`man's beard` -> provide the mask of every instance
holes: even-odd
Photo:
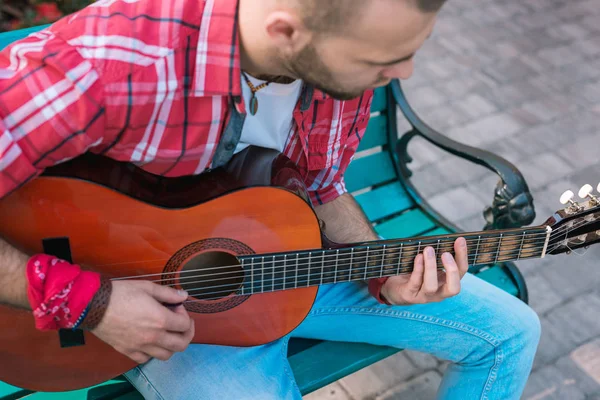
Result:
[[[309,44],[293,58],[287,62],[287,67],[300,79],[306,83],[312,85],[328,95],[338,100],[349,100],[354,99],[362,95],[364,90],[352,92],[345,90],[338,85],[332,73],[325,65],[319,57],[313,44]]]

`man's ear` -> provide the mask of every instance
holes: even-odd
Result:
[[[278,48],[281,53],[288,57],[298,53],[311,42],[313,34],[304,24],[298,15],[291,12],[278,10],[273,12],[268,15],[265,21],[265,25],[267,36],[271,39],[274,46]]]

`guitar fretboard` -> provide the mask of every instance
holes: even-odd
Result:
[[[417,240],[392,240],[376,242],[338,249],[330,249],[256,255],[239,257],[244,271],[244,280],[239,294],[245,295],[344,282],[363,280],[410,273],[413,269],[415,257],[428,246],[432,246],[436,251],[438,269],[443,267],[441,257],[444,252],[455,254],[454,241],[461,236],[467,240],[468,260],[470,265],[492,264],[500,262],[543,257],[544,245],[547,241],[548,233],[545,226],[527,229],[483,232],[467,235],[434,236]]]

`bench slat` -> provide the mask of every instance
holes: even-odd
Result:
[[[388,141],[387,134],[387,126],[388,126],[386,114],[381,114],[370,118],[366,131],[361,141],[357,150],[358,152],[370,149],[374,147],[386,145]]]
[[[371,155],[353,160],[348,167],[345,176],[346,189],[350,192],[352,192],[397,179],[397,176],[390,156],[385,152],[379,152]]]
[[[378,88],[374,91],[374,95],[371,106],[371,112],[381,112],[388,109],[386,89],[383,86],[382,88]]]
[[[376,225],[375,229],[378,234],[387,239],[404,238],[423,235],[437,226],[435,223],[419,209],[413,209],[397,217],[391,219],[383,223]]]
[[[324,341],[288,358],[291,367],[297,380],[302,395],[309,393],[361,369],[399,351],[401,349],[357,343],[351,343]]]
[[[356,196],[356,199],[363,209],[369,220],[373,222],[401,212],[415,205],[410,197],[399,182],[395,182],[390,184],[386,185]]]

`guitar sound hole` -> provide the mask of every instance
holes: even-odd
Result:
[[[193,257],[185,264],[180,272],[179,278],[181,287],[188,292],[191,297],[201,300],[216,300],[226,297],[240,289],[243,281],[243,270],[237,258],[229,253],[219,252],[204,252]]]

